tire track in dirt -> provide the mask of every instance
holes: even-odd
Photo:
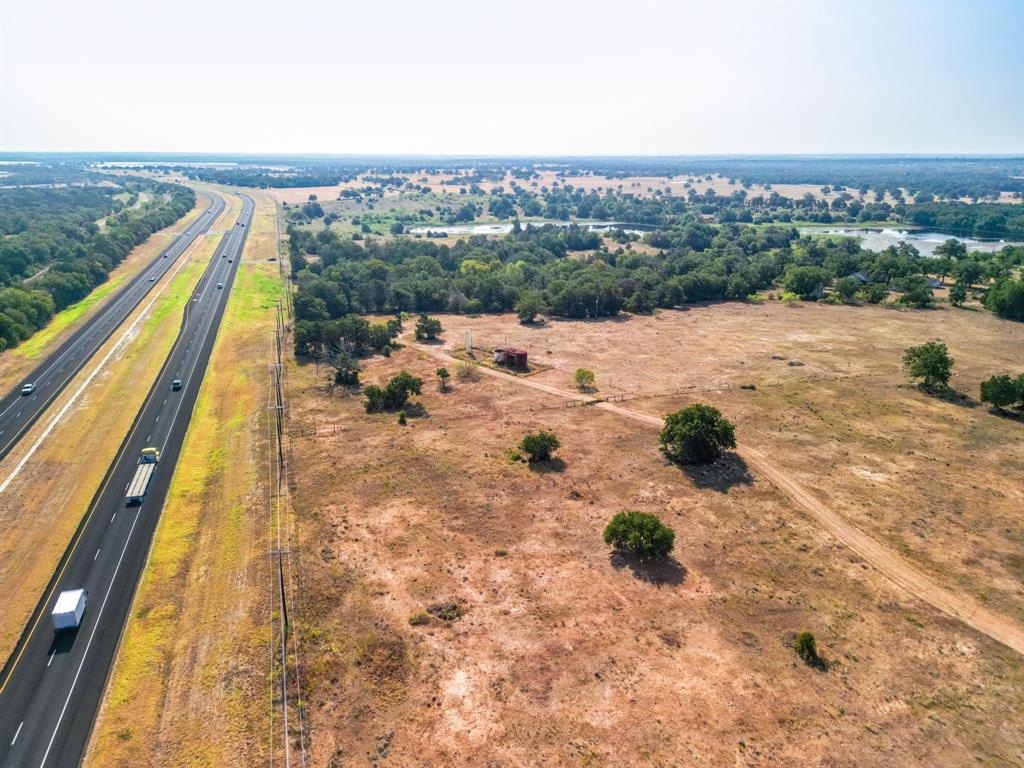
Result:
[[[902,557],[861,530],[842,516],[822,503],[786,473],[777,467],[758,449],[739,444],[736,452],[780,491],[812,517],[836,539],[899,587],[943,613],[1003,644],[1024,656],[1024,626],[1010,618],[994,613],[968,597],[945,588],[907,562]],[[482,365],[477,368],[482,374],[521,385],[567,400],[579,400],[579,394],[536,381],[507,374]],[[658,429],[664,425],[661,418],[631,410],[612,403],[594,402],[589,407],[599,408]],[[414,343],[414,348],[440,361],[451,364],[463,362],[437,347]]]

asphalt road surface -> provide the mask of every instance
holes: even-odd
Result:
[[[124,286],[89,320],[33,370],[30,374],[0,401],[0,460],[6,455],[77,373],[138,305],[154,285],[171,267],[177,259],[199,236],[207,231],[227,205],[219,196],[207,196],[211,203],[201,216],[152,261],[144,270]],[[34,385],[34,391],[26,396],[21,393],[24,385]]]
[[[254,205],[252,199],[243,195],[243,208],[236,226],[224,236],[187,307],[182,329],[134,423],[0,679],[0,768],[60,768],[77,766],[82,758],[134,595],[160,515],[245,242]],[[88,590],[83,621],[77,630],[54,633],[50,614],[60,591],[78,588]],[[161,457],[142,505],[128,506],[125,496],[143,447],[159,447]],[[183,382],[180,391],[171,387],[175,378]]]

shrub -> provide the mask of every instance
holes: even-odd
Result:
[[[420,626],[428,624],[431,620],[431,616],[425,612],[420,611],[413,614],[409,617],[408,622],[411,626]]]
[[[464,381],[477,381],[479,378],[478,364],[470,361],[457,363],[456,372],[457,378]]]
[[[858,295],[865,301],[872,304],[878,304],[885,300],[888,292],[886,286],[880,283],[873,283],[865,286],[860,290]]]
[[[553,452],[560,448],[560,442],[552,432],[541,430],[525,435],[519,445],[519,449],[528,455],[528,461],[532,463],[546,461],[550,459]]]
[[[421,314],[415,326],[414,332],[416,340],[422,340],[426,339],[431,340],[436,338],[443,330],[440,320],[428,317],[426,314]]]
[[[849,276],[837,278],[833,284],[834,292],[845,302],[852,301],[858,292],[860,284],[856,278]]]
[[[445,391],[447,388],[447,382],[451,375],[445,367],[439,367],[436,371],[436,375],[438,379],[441,391]]]
[[[619,550],[628,552],[643,560],[667,556],[673,550],[675,534],[673,530],[662,523],[656,515],[635,511],[625,511],[615,514],[606,527],[603,536],[605,543]]]
[[[796,635],[793,641],[793,649],[806,664],[813,666],[818,666],[822,663],[821,659],[816,650],[816,642],[813,634],[807,631],[802,631]]]
[[[798,303],[800,299],[799,295],[795,293],[791,292],[783,292],[780,297],[780,301],[788,306],[792,306]]]
[[[593,387],[596,379],[594,372],[592,370],[580,368],[575,371],[574,376],[575,384],[580,391],[588,391]]]
[[[748,303],[759,304],[763,304],[765,300],[764,297],[759,294],[755,293],[751,293],[746,296],[746,300]]]
[[[904,369],[911,378],[922,378],[925,390],[934,391],[947,386],[954,361],[949,355],[947,346],[943,342],[932,341],[922,345],[906,349],[903,360]]]
[[[407,424],[407,418],[405,410],[400,410],[398,416],[398,421],[399,425],[403,425],[403,426]]]
[[[736,447],[734,425],[722,416],[716,408],[703,404],[694,404],[666,416],[665,423],[660,435],[662,449],[670,459],[679,463],[710,463],[719,457],[724,449]]]

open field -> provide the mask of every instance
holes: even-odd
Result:
[[[273,202],[262,192],[252,192],[256,205],[250,235],[158,528],[86,760],[88,766],[258,765],[266,761],[270,736],[269,627],[272,575],[267,555],[269,540],[267,469],[268,374],[276,300],[281,294],[279,264],[264,261],[276,253]]]
[[[376,384],[403,368],[424,378],[423,413],[401,428],[393,415],[365,415],[359,398],[323,386],[328,373],[305,364],[291,370],[292,425],[319,431],[293,440],[297,509],[304,545],[304,605],[313,766],[341,765],[894,765],[1007,765],[1024,761],[1024,669],[1021,656],[918,600],[840,543],[771,479],[738,457],[710,470],[683,471],[666,462],[657,450],[656,429],[605,408],[564,406],[575,367],[593,368],[601,395],[639,395],[620,406],[655,417],[693,400],[710,401],[736,422],[738,438],[848,520],[942,584],[1019,624],[1024,602],[1015,554],[1022,541],[1021,487],[1012,470],[1023,462],[1020,422],[1000,419],[968,401],[938,402],[902,385],[902,348],[935,337],[946,339],[957,362],[953,385],[975,397],[979,379],[1020,364],[1023,328],[971,311],[904,312],[875,308],[772,305],[727,304],[599,322],[559,322],[528,329],[509,317],[444,317],[446,339],[455,344],[470,327],[478,344],[523,346],[552,369],[522,379],[488,374],[438,393],[433,374],[440,361],[412,345],[366,363],[363,381]],[[610,558],[600,534],[611,514],[624,508],[655,512],[677,530],[676,562],[655,570]],[[558,462],[535,470],[506,456],[526,431],[552,428],[563,443]],[[830,668],[821,673],[802,664],[786,643],[790,632],[813,630]],[[409,618],[454,601],[465,614],[453,621]]]
[[[153,289],[163,293],[149,295],[88,363],[0,465],[0,541],[0,589],[6,597],[0,617],[0,658],[6,660],[92,499],[174,341],[181,322],[181,313],[217,244],[220,235],[209,234],[199,239],[176,269],[169,272]],[[38,448],[28,461],[23,461],[38,442]]]
[[[508,175],[499,183],[482,181],[478,186],[486,193],[498,186],[510,191],[513,181],[527,189],[544,187],[551,188],[553,184],[568,185],[590,191],[615,191],[634,194],[640,197],[649,197],[657,190],[684,197],[689,189],[683,184],[693,178],[692,186],[701,194],[712,188],[717,194],[726,196],[744,187],[738,182],[729,185],[727,178],[715,174],[709,182],[706,178],[681,175],[671,177],[635,176],[618,179],[595,175],[560,177],[556,171],[542,171],[538,179],[522,180]],[[333,186],[281,188],[272,190],[275,197],[281,203],[298,204],[306,202],[310,194],[315,194],[320,201],[334,201],[342,190],[365,187],[368,183],[362,177]],[[798,199],[809,193],[818,198],[830,201],[839,196],[838,192],[822,193],[822,185],[798,184],[774,184],[770,189],[754,183],[746,190],[749,196],[770,195],[773,190],[786,197]],[[453,177],[449,175],[425,174],[393,174],[404,177],[410,182],[429,187],[436,194],[458,195],[460,185],[443,183]],[[894,203],[895,199],[887,192],[884,201]],[[1009,196],[1004,202],[1021,202]],[[849,190],[854,197],[858,197],[857,190]],[[389,192],[386,196],[397,196],[397,192]],[[873,194],[868,194],[865,199],[873,200]]]

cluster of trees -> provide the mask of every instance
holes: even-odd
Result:
[[[408,401],[409,396],[413,394],[420,395],[423,382],[421,378],[412,375],[405,371],[401,372],[390,379],[384,386],[370,385],[366,387],[363,392],[366,399],[364,403],[365,409],[368,413],[384,411],[396,411],[404,408]]]
[[[1003,316],[1016,317],[1024,297],[1020,283],[1011,277],[1016,266],[1024,262],[1024,249],[1006,247],[1001,252],[968,254],[962,244],[952,239],[936,259],[925,258],[906,242],[879,252],[862,250],[853,238],[804,238],[792,227],[715,224],[690,216],[649,233],[646,242],[664,250],[655,254],[620,248],[610,253],[596,234],[576,226],[515,227],[505,239],[471,237],[452,246],[421,240],[370,241],[363,247],[329,229],[316,232],[289,227],[290,261],[298,286],[297,315],[300,320],[324,321],[352,313],[440,312],[473,313],[515,311],[525,323],[542,314],[576,318],[613,315],[623,310],[639,313],[701,301],[740,300],[780,282],[786,291],[807,298],[818,298],[831,286],[840,300],[883,301],[889,289],[903,292],[902,303],[927,307],[933,300],[926,274],[955,275],[964,296],[980,280],[997,280],[986,304]]]
[[[922,226],[957,235],[983,238],[1024,240],[1024,209],[1018,204],[944,202],[915,205],[908,209],[906,219],[909,223]]]
[[[4,286],[0,292],[0,350],[16,345],[45,325],[55,313],[86,296],[92,289],[107,279],[109,272],[122,261],[129,252],[153,233],[174,223],[195,205],[192,189],[178,185],[145,183],[154,198],[138,207],[131,207],[144,183],[128,181],[121,187],[74,187],[22,188],[5,191],[0,201],[0,283]],[[126,193],[128,200],[115,200],[114,196]],[[96,222],[105,219],[103,228]]]
[[[716,226],[689,219],[660,233],[670,250],[660,254],[644,254],[620,249],[615,252],[595,251],[601,240],[579,227],[520,227],[501,240],[474,237],[450,246],[419,240],[369,241],[364,248],[326,229],[314,234],[300,228],[289,229],[290,261],[298,286],[296,312],[298,319],[320,322],[350,313],[447,312],[477,313],[515,310],[528,319],[542,313],[578,318],[613,315],[624,309],[636,313],[685,303],[727,298],[741,299],[757,289],[770,286],[796,254],[789,246],[799,237],[794,229]]]
[[[361,357],[373,352],[386,352],[402,329],[401,318],[394,318],[382,323],[372,323],[361,315],[347,314],[337,318],[330,317],[323,299],[315,295],[296,295],[294,303],[296,320],[293,335],[295,355],[318,358],[341,352],[356,357]]]

